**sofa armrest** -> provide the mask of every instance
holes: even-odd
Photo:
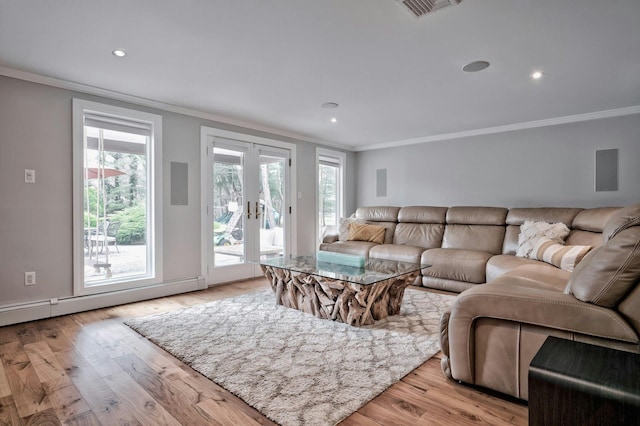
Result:
[[[441,341],[448,341],[451,373],[453,378],[474,384],[474,322],[481,317],[527,324],[586,335],[617,340],[637,344],[638,336],[626,321],[614,310],[579,301],[572,296],[547,287],[536,287],[528,280],[516,277],[498,278],[490,283],[470,289],[460,294],[452,307],[448,324],[447,339],[441,337]]]
[[[339,234],[336,228],[334,227],[325,227],[322,234],[322,241],[320,242],[330,244],[338,241],[339,239]]]

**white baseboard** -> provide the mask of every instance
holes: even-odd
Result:
[[[31,303],[0,307],[0,326],[15,324],[19,323],[64,315],[85,311],[141,301],[177,294],[206,289],[207,287],[204,276],[190,279],[127,290],[123,290],[106,293],[91,295],[66,298],[58,300],[42,301]]]

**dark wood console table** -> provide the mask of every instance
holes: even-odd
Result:
[[[640,355],[549,336],[530,364],[529,373],[529,425],[640,425]]]

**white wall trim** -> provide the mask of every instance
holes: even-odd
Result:
[[[388,148],[439,141],[453,139],[498,133],[542,127],[552,126],[585,121],[636,114],[640,114],[640,105],[628,107],[567,116],[512,124],[471,130],[423,137],[369,145],[352,147],[354,151],[363,151]]]
[[[54,299],[23,304],[8,305],[0,307],[0,326],[13,324],[75,313],[157,298],[193,291],[202,290],[207,288],[204,277],[200,276],[183,280],[127,290],[122,290],[98,294],[64,298],[58,300]]]
[[[166,103],[97,87],[60,79],[0,66],[0,75],[26,81],[79,92],[121,101],[147,107],[194,117],[268,133],[307,142],[320,144],[345,149],[353,148],[338,143],[317,139],[293,132],[241,120],[231,118],[220,115]]]

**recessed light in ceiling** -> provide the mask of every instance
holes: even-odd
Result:
[[[532,79],[537,80],[541,79],[543,77],[544,73],[541,71],[534,71],[530,76]]]
[[[333,119],[332,117],[330,121],[333,123],[336,123],[337,122],[337,118],[334,117]]]
[[[321,107],[327,109],[334,109],[339,107],[339,104],[334,102],[327,102],[323,104],[322,103]]]
[[[489,67],[490,63],[486,61],[474,61],[464,66],[462,69],[465,72],[478,72],[483,70]]]
[[[122,57],[126,56],[126,52],[124,50],[120,49],[117,49],[112,51],[112,54],[117,57]]]

